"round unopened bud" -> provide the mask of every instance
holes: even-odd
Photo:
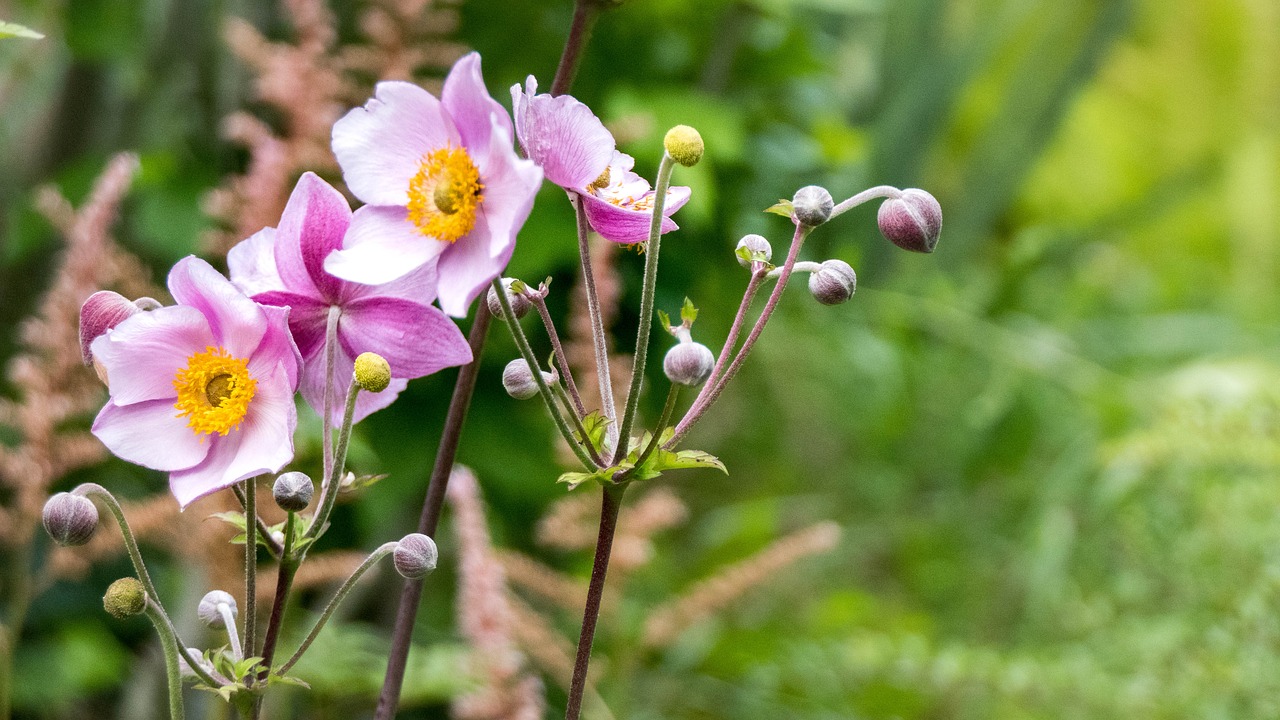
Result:
[[[198,616],[203,623],[210,628],[219,629],[226,627],[224,616],[220,606],[226,605],[232,618],[237,617],[238,613],[237,605],[234,597],[225,591],[214,590],[207,593],[200,601],[197,610]]]
[[[424,577],[436,568],[438,559],[438,551],[435,543],[430,537],[417,533],[413,533],[406,536],[398,543],[393,553],[393,563],[398,573],[408,579],[416,579]]]
[[[314,483],[306,474],[299,472],[289,472],[281,475],[275,480],[272,490],[273,498],[278,506],[282,509],[289,512],[299,512],[308,506],[313,496],[314,490]]]
[[[820,269],[810,275],[809,280],[809,289],[816,300],[825,305],[837,305],[848,301],[856,290],[856,275],[852,267],[847,263],[838,259],[830,259],[821,264]]]
[[[879,229],[886,238],[902,249],[915,252],[929,253],[934,250],[938,241],[942,224],[942,211],[939,203],[931,194],[924,190],[912,188],[903,191],[900,197],[887,200],[880,206],[877,216]]]
[[[522,358],[518,358],[508,363],[504,369],[502,379],[504,387],[511,397],[522,400],[532,398],[538,394],[539,389],[528,363]],[[555,375],[544,372],[543,376],[544,382],[551,383],[556,381]]]
[[[517,319],[523,318],[532,309],[532,302],[522,294],[513,293],[510,288],[515,279],[511,278],[503,278],[502,283],[512,311]],[[505,316],[502,310],[499,297],[491,285],[486,296],[486,301],[489,311],[495,318],[505,321]]]
[[[83,361],[87,365],[92,364],[93,358],[90,346],[94,340],[133,315],[143,311],[140,307],[120,294],[110,291],[97,291],[84,301],[80,309],[79,338]]]
[[[140,613],[145,610],[147,598],[144,587],[138,579],[131,577],[126,577],[115,581],[109,586],[103,599],[104,610],[117,619],[123,619]]]
[[[677,125],[669,130],[664,137],[664,147],[668,155],[682,166],[689,167],[696,165],[704,154],[704,143],[700,134],[696,129],[686,125]]]
[[[714,365],[714,357],[710,349],[700,343],[689,341],[679,343],[670,349],[664,357],[663,366],[667,378],[674,383],[687,386],[698,386],[705,382],[710,375]]]
[[[381,356],[375,353],[366,352],[359,355],[354,361],[354,376],[356,384],[363,390],[376,393],[385,390],[389,385],[392,378],[389,363]]]
[[[95,532],[99,518],[98,511],[92,501],[85,497],[64,492],[53,495],[45,504],[41,515],[44,528],[54,541],[63,546],[76,546],[85,544]]]
[[[765,237],[755,234],[749,234],[740,239],[736,248],[738,263],[744,267],[750,268],[753,261],[752,256],[757,257],[765,262],[771,261],[772,255],[771,245]]]
[[[792,201],[794,217],[802,226],[815,227],[824,223],[829,219],[834,208],[834,201],[829,191],[819,186],[811,185],[799,189],[795,194]]]

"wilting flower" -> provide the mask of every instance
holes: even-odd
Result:
[[[334,362],[336,401],[332,402],[330,423],[341,424],[342,396],[351,380],[356,356],[369,351],[387,358],[393,380],[381,393],[361,392],[357,398],[355,421],[389,405],[406,386],[408,380],[471,361],[470,347],[452,321],[430,304],[435,294],[435,267],[429,263],[390,283],[374,286],[341,280],[325,272],[324,259],[341,246],[353,215],[344,196],[313,173],[303,174],[286,205],[278,228],[266,228],[232,248],[227,258],[232,282],[261,304],[290,307],[289,326],[303,358],[301,393],[318,414],[323,413],[326,378],[325,340],[330,313],[336,315],[337,342]]]
[[[373,99],[340,119],[333,128],[333,149],[350,190],[367,205],[355,212],[343,248],[328,257],[324,268],[336,276],[355,282],[377,284],[390,282],[435,259],[437,265],[439,304],[449,315],[464,316],[471,302],[507,264],[514,249],[515,237],[529,214],[543,174],[536,165],[515,155],[510,118],[484,87],[478,54],[472,53],[458,60],[446,79],[440,100],[409,82],[379,82]]]
[[[648,182],[632,171],[634,158],[616,151],[614,138],[587,106],[568,95],[536,94],[536,80],[530,75],[523,90],[517,84],[511,88],[516,134],[528,157],[543,169],[548,180],[581,197],[588,221],[597,233],[614,242],[629,244],[647,241],[652,215],[655,193]],[[668,191],[663,210],[662,234],[679,228],[669,216],[689,201],[689,187],[671,187]]]
[[[173,266],[167,285],[177,304],[133,315],[92,342],[92,353],[108,372],[110,399],[97,417],[91,430],[114,454],[136,464],[170,473],[170,488],[182,507],[202,496],[256,475],[277,471],[292,458],[296,411],[292,397],[298,383],[300,356],[288,330],[288,309],[260,306],[241,293],[205,261],[189,256]]]

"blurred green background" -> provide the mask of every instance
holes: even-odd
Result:
[[[745,370],[688,442],[722,457],[731,475],[702,471],[661,479],[691,507],[688,521],[657,536],[657,558],[630,579],[623,609],[600,639],[601,694],[618,718],[1272,718],[1280,716],[1280,361],[1274,312],[1280,297],[1280,5],[1269,0],[630,0],[601,18],[573,92],[608,121],[640,121],[626,146],[644,175],[654,172],[662,131],[678,121],[699,127],[707,142],[705,163],[676,177],[695,193],[664,248],[657,306],[673,312],[686,294],[699,306],[698,339],[718,349],[747,279],[731,254],[738,236],[758,231],[784,251],[789,225],[761,210],[805,184],[826,185],[838,200],[872,184],[927,188],[941,201],[946,222],[936,254],[901,253],[877,234],[872,204],[815,231],[806,258],[842,257],[860,273],[853,302],[821,307],[796,282]],[[283,7],[244,0],[0,0],[0,17],[41,29],[46,40],[0,40],[0,356],[13,354],[17,327],[46,285],[60,239],[32,206],[33,188],[53,182],[78,203],[112,152],[137,150],[142,167],[115,234],[162,278],[172,261],[201,249],[203,195],[246,165],[246,151],[220,136],[221,118],[243,108],[272,123],[219,32],[228,16],[244,17],[273,40],[293,33]],[[143,623],[110,621],[96,599],[128,566],[118,559],[37,598],[17,653],[17,717],[158,717],[156,642]],[[533,542],[536,519],[563,493],[551,426],[537,402],[519,404],[501,392],[500,369],[516,352],[503,332],[492,332],[460,456],[480,477],[496,542],[585,578],[590,557],[542,550]],[[370,549],[413,528],[454,374],[415,381],[399,403],[360,425],[359,467],[391,476],[341,511],[326,546]],[[802,561],[662,651],[637,651],[633,640],[647,610],[789,531],[830,518],[845,531],[836,551]],[[481,52],[490,91],[507,106],[507,88],[532,73],[549,87],[573,4],[467,0],[454,39]],[[315,694],[297,693],[293,717],[346,717],[369,709],[399,579],[383,572],[333,632],[331,672],[314,674]],[[555,191],[545,192],[522,238],[510,274],[554,278],[553,310],[563,315],[576,259],[570,210]],[[416,639],[456,652],[450,541],[430,586]],[[164,477],[114,462],[84,475],[138,497],[164,487]],[[617,344],[631,347],[642,258],[620,255],[625,291]],[[178,557],[147,549],[174,597],[199,598]],[[402,717],[446,718],[447,679],[424,691]],[[358,37],[357,4],[331,2],[343,41]],[[548,678],[549,718],[563,707],[562,679]],[[656,417],[663,393],[650,392],[644,411]],[[557,624],[570,638],[577,622],[566,614]]]

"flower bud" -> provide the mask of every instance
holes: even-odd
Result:
[[[108,588],[103,600],[104,608],[107,613],[118,619],[122,619],[142,613],[145,609],[147,600],[145,590],[142,584],[137,578],[127,577],[115,581]]]
[[[504,387],[511,397],[522,400],[531,398],[537,395],[539,390],[528,363],[522,358],[518,358],[508,363],[504,369],[502,379]],[[550,383],[556,382],[556,377],[549,373],[543,372],[543,378],[545,382]]]
[[[771,261],[772,255],[771,245],[765,237],[755,234],[749,234],[740,239],[736,248],[736,252],[739,264],[749,269],[753,261],[753,257],[761,259],[764,263]]]
[[[932,195],[924,190],[911,188],[904,190],[899,198],[887,199],[879,208],[877,218],[879,229],[886,238],[902,249],[915,252],[929,253],[934,250],[938,241],[942,224],[942,213],[940,205]]]
[[[513,293],[509,288],[516,279],[512,278],[503,278],[502,283],[512,311],[517,319],[523,318],[532,309],[532,302],[522,294]],[[505,321],[505,316],[502,310],[499,297],[491,285],[486,296],[486,301],[489,311],[495,318]]]
[[[42,514],[42,521],[46,531],[54,541],[63,546],[76,546],[86,544],[96,529],[99,518],[98,512],[93,502],[84,496],[61,492],[54,495],[45,503]]]
[[[803,226],[815,227],[824,223],[829,219],[834,208],[834,201],[829,191],[819,186],[811,185],[799,189],[795,194],[792,201],[794,218]]]
[[[383,391],[389,386],[391,379],[391,370],[387,361],[381,356],[375,353],[366,352],[359,355],[354,361],[354,376],[356,384],[363,390],[375,393]]]
[[[667,378],[674,383],[687,386],[698,386],[705,382],[710,375],[714,365],[714,357],[711,351],[703,344],[691,341],[682,341],[670,349],[664,358],[663,367]]]
[[[809,289],[816,300],[825,305],[837,305],[848,301],[856,290],[856,274],[850,265],[839,259],[830,259],[822,263],[820,269],[809,276]]]
[[[408,579],[419,579],[430,573],[436,568],[438,559],[438,551],[435,543],[430,537],[417,533],[413,533],[406,536],[398,543],[393,553],[393,563],[398,573]]]
[[[90,346],[95,339],[131,316],[142,311],[140,307],[120,294],[109,291],[98,291],[91,295],[82,305],[80,311],[79,339],[84,365],[93,364],[93,358]]]
[[[224,591],[214,590],[207,593],[199,603],[197,610],[198,617],[206,626],[216,629],[220,629],[226,626],[225,620],[220,605],[226,605],[232,618],[238,617],[237,605],[233,596]]]
[[[664,137],[664,147],[668,155],[679,164],[686,167],[692,167],[699,162],[704,152],[704,142],[697,130],[687,125],[677,125],[669,130]]]
[[[278,506],[282,509],[289,512],[299,512],[308,506],[313,496],[314,490],[314,483],[306,474],[299,472],[288,472],[277,477],[272,488],[273,498]]]

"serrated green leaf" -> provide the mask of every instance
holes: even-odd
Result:
[[[281,684],[301,687],[307,689],[311,689],[310,684],[296,677],[290,676],[273,675],[269,677],[267,682],[268,686],[277,684]]]
[[[793,204],[791,200],[782,199],[776,204],[764,210],[764,212],[776,214],[784,217],[791,218],[794,212]]]
[[[212,514],[208,517],[220,520],[229,524],[243,533],[246,529],[245,513],[234,511],[226,511]],[[239,542],[243,543],[243,536]]]
[[[602,474],[607,471],[598,471],[593,473],[579,472],[568,472],[564,473],[557,479],[557,483],[566,483],[570,491],[584,483],[593,481],[601,483],[608,482],[608,477]]]
[[[513,294],[523,294],[528,288],[527,284],[520,280],[516,279],[509,285],[509,291]]]
[[[4,38],[13,37],[36,39],[43,39],[45,36],[41,33],[19,24],[0,21],[0,39]]]
[[[669,315],[665,311],[658,309],[656,313],[661,324],[662,329],[667,332],[671,332],[671,324]]]
[[[601,450],[607,428],[611,421],[599,411],[593,411],[582,419],[582,424],[587,436],[584,440],[576,430],[572,435],[580,442],[586,442],[597,452]]]
[[[687,296],[683,304],[680,312],[680,316],[685,327],[691,327],[695,321],[698,314],[698,310]]]

